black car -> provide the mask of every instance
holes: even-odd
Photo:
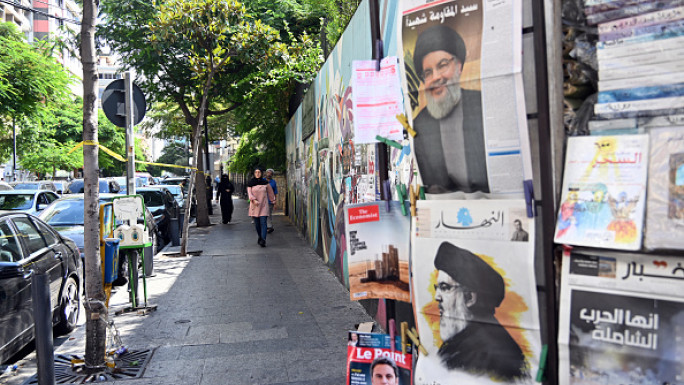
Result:
[[[143,197],[145,205],[150,211],[154,217],[155,222],[165,242],[171,242],[171,237],[169,224],[172,218],[179,218],[179,209],[177,201],[171,192],[166,188],[162,186],[137,188],[135,192]]]
[[[83,252],[84,242],[83,238],[84,232],[84,194],[71,194],[66,195],[59,199],[42,211],[39,217],[52,226],[63,236],[74,240],[80,251],[83,259]],[[146,270],[148,274],[152,274],[153,266],[153,258],[160,244],[160,237],[151,212],[147,208],[146,215],[149,235],[152,242],[151,247],[146,247],[144,253],[151,258],[146,258]],[[99,204],[112,202],[115,197],[120,197],[120,195],[114,194],[99,194]],[[126,265],[124,262],[125,258],[119,258],[120,265],[119,276],[124,277],[129,276],[125,271]],[[119,284],[125,283],[125,281],[119,280]]]
[[[100,178],[98,181],[98,189],[99,193],[117,193],[121,190],[119,183],[113,178]],[[84,193],[84,179],[75,179],[69,184],[65,193],[72,194],[79,194]]]
[[[0,362],[4,362],[33,340],[34,334],[31,290],[32,274],[43,273],[48,275],[54,324],[58,333],[70,332],[76,326],[80,309],[80,298],[82,278],[82,266],[77,246],[73,241],[63,236],[39,219],[27,214],[20,213],[0,215]]]

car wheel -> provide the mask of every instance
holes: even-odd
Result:
[[[66,281],[60,296],[59,317],[59,321],[57,325],[57,329],[58,333],[63,334],[71,332],[76,326],[78,321],[80,309],[80,295],[78,283],[76,281],[73,277],[69,277]]]

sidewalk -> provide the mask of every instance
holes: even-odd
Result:
[[[349,294],[283,215],[274,217],[275,232],[268,235],[266,249],[257,245],[257,236],[248,216],[246,201],[235,199],[234,224],[220,224],[220,215],[212,216],[212,226],[203,228],[190,227],[189,250],[202,250],[202,255],[182,258],[158,255],[154,264],[155,276],[148,279],[148,304],[159,306],[157,311],[145,316],[133,314],[112,316],[124,342],[131,350],[155,349],[142,378],[104,383],[137,385],[148,384],[344,384],[346,377],[347,331],[354,328],[355,324],[372,320],[358,303],[349,301]],[[84,354],[85,330],[83,326],[77,329],[64,344],[54,349],[56,353]],[[18,385],[35,373],[35,364],[29,357],[17,376],[0,376],[0,384]],[[124,287],[111,297],[110,314],[126,306],[127,294]],[[214,212],[220,214],[217,204]]]

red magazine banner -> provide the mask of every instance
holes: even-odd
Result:
[[[395,337],[395,349],[391,350],[390,336],[386,334],[349,332],[347,371],[347,385],[372,385],[373,378],[382,378],[385,382],[380,383],[408,385],[412,384],[412,362],[411,345],[407,346],[406,354],[402,354],[400,337]]]
[[[372,205],[360,207],[352,207],[348,208],[349,224],[353,224],[371,222],[380,221],[379,205],[375,204],[377,205]]]

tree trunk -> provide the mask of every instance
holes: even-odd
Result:
[[[198,149],[198,169],[204,172],[196,173],[197,213],[197,227],[203,227],[210,226],[211,224],[208,212],[208,205],[212,203],[206,199],[206,183],[205,181],[207,173],[206,172],[208,168],[204,163],[204,148],[200,145]]]
[[[93,144],[83,145],[84,165],[84,230],[85,278],[86,341],[85,364],[88,371],[98,371],[105,367],[106,320],[107,310],[104,304],[105,296],[103,289],[99,248],[100,244],[98,173],[98,147]],[[97,88],[98,77],[97,70],[97,55],[94,42],[96,21],[98,13],[99,0],[83,0],[83,16],[81,30],[81,57],[83,68],[83,139],[85,143],[98,141]]]

